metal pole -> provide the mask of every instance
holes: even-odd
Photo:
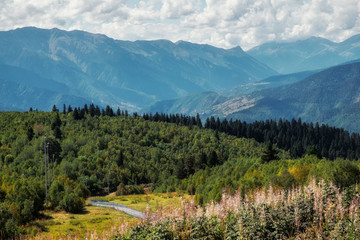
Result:
[[[44,157],[45,173],[45,191],[46,195],[45,200],[45,206],[47,206],[47,193],[48,195],[47,190],[47,166],[46,161],[47,163],[46,158],[47,152],[46,135],[45,133],[44,140]]]
[[[107,179],[108,187],[108,196],[110,193],[109,180],[110,176],[109,163],[108,164],[108,175]]]
[[[47,143],[47,162],[46,160],[47,168],[47,185],[49,190],[50,186],[50,176],[51,172],[49,168],[49,148],[48,150],[49,146],[49,143]]]
[[[54,154],[53,155],[53,178],[55,177],[55,173],[54,170],[55,172],[55,167]]]

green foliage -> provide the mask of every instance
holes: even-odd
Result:
[[[198,128],[199,122],[194,119],[174,115],[168,119],[178,123],[161,122],[165,115],[154,115],[151,122],[142,117],[123,114],[116,116],[108,109],[108,113],[100,114],[100,110],[91,105],[87,112],[83,109],[75,108],[78,115],[75,120],[72,112],[64,114],[57,111],[48,113],[42,112],[0,112],[0,204],[9,208],[11,218],[18,226],[23,225],[37,217],[44,206],[45,195],[44,176],[44,135],[48,144],[50,164],[49,178],[51,182],[48,199],[51,208],[74,212],[82,211],[85,199],[90,195],[101,195],[115,191],[119,194],[130,194],[143,193],[142,184],[149,184],[154,192],[165,192],[182,191],[195,195],[195,202],[204,205],[212,200],[219,201],[224,191],[233,193],[238,189],[251,190],[272,184],[277,188],[289,188],[307,183],[312,176],[327,181],[334,181],[335,185],[350,186],[359,182],[360,173],[358,163],[340,159],[333,161],[318,158],[311,149],[303,158],[288,160],[289,153],[280,149],[277,154],[272,145],[261,144],[253,140],[228,135],[220,131]],[[29,125],[33,131],[33,137],[29,137]],[[213,124],[222,126],[220,121],[214,120]],[[5,227],[7,220],[1,223]]]
[[[9,205],[2,203],[0,203],[0,235],[4,237],[4,239],[13,237],[16,231],[16,222],[13,215],[9,209]]]
[[[293,119],[290,121],[285,119],[281,119],[277,122],[273,120],[260,121],[256,121],[250,124],[239,120],[234,121],[225,119],[221,121],[212,117],[206,119],[205,128],[227,133],[228,134],[239,137],[253,138],[259,142],[271,142],[281,149],[288,150],[293,158],[297,158],[301,157],[305,154],[311,154],[320,157],[325,157],[333,160],[339,157],[348,159],[355,160],[360,158],[360,134],[356,133],[350,133],[341,128],[331,127],[327,125],[316,123],[303,123],[300,117],[298,120]],[[340,121],[337,125],[344,125]]]
[[[145,192],[144,188],[142,186],[136,185],[132,185],[126,186],[123,184],[121,182],[117,188],[116,195],[118,196],[123,195],[140,194],[144,194]]]
[[[49,192],[49,201],[53,209],[58,207],[63,210],[69,212],[74,213],[78,213],[83,211],[85,204],[85,200],[90,194],[89,190],[81,183],[79,184],[69,179],[62,177],[60,177],[54,181],[51,186]]]
[[[59,204],[60,208],[68,212],[73,213],[78,213],[84,210],[85,203],[84,199],[73,192],[68,192],[66,191],[62,199]]]
[[[317,182],[312,179],[309,184],[282,191],[275,190],[273,186],[244,193],[237,192],[233,195],[224,195],[219,203],[212,203],[200,208],[191,203],[184,204],[180,207],[168,213],[161,213],[161,217],[155,216],[130,229],[126,234],[116,236],[112,239],[313,239],[317,238],[326,239],[360,239],[359,209],[359,190],[355,188],[347,188],[343,191],[331,183],[326,183],[322,181]]]
[[[277,160],[280,158],[277,156],[277,152],[275,148],[274,150],[273,144],[270,142],[268,142],[266,146],[266,148],[262,156],[261,157],[262,162],[265,163],[269,162],[273,160]]]

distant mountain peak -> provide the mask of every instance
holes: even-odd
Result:
[[[287,42],[272,42],[261,45],[247,51],[249,55],[266,64],[277,71],[284,74],[303,71],[322,69],[360,58],[360,35],[358,36],[354,36],[340,43],[336,43],[321,37],[313,37],[302,40]]]
[[[198,44],[182,41],[175,43],[168,40],[140,41],[129,41],[115,40],[100,34],[94,34],[79,30],[65,31],[58,29],[42,29],[31,27],[27,27],[10,31],[0,31],[0,63],[26,70],[43,78],[65,85],[70,91],[62,93],[76,96],[101,105],[110,105],[116,107],[127,108],[131,111],[137,111],[146,105],[158,100],[181,97],[193,92],[208,91],[221,91],[241,84],[259,80],[277,73],[272,69],[246,54],[239,48],[227,50],[204,44]],[[33,106],[39,109],[44,109],[40,106]],[[12,81],[11,77],[5,80]],[[51,104],[60,104],[56,102]]]

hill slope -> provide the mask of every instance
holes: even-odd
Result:
[[[266,80],[258,82],[259,85],[252,85],[253,89],[259,89],[260,91],[251,91],[245,86],[229,90],[225,96],[213,93],[203,93],[165,102],[159,102],[146,109],[152,112],[178,112],[188,114],[193,114],[198,111],[203,117],[216,116],[230,118],[251,122],[258,120],[276,119],[283,118],[287,119],[298,118],[308,122],[314,122],[325,123],[352,131],[360,132],[360,123],[358,117],[360,113],[360,62],[353,63],[336,66],[314,74],[309,72],[272,77]],[[280,87],[261,89],[269,86],[280,86]],[[281,86],[284,82],[294,83]],[[259,84],[267,82],[271,84]]]
[[[63,104],[76,106],[83,105],[90,102],[89,100],[69,94],[70,90],[65,84],[63,84],[53,81],[50,79],[46,79],[30,71],[20,68],[2,64],[0,64],[0,92],[1,99],[0,110],[4,111],[15,110],[29,110],[30,107],[41,109],[51,109],[54,103],[60,106]]]
[[[360,131],[358,115],[360,114],[360,63],[354,63],[333,67],[313,75],[300,82],[290,85],[278,88],[264,90],[253,94],[247,97],[255,100],[254,106],[242,111],[237,112],[227,116],[229,118],[239,118],[243,120],[252,121],[271,118],[274,119],[284,118],[288,119],[301,117],[305,121],[316,121],[333,125],[344,128],[351,131]]]
[[[269,77],[257,82],[244,84],[226,90],[219,93],[211,92],[205,92],[189,94],[187,96],[175,99],[159,101],[143,109],[144,112],[148,112],[181,113],[194,116],[198,113],[204,118],[213,115],[223,117],[234,112],[238,111],[243,108],[248,108],[250,103],[254,102],[246,98],[243,96],[264,89],[273,88],[290,84],[304,79],[315,72],[301,72],[297,73],[284,75],[278,75]]]

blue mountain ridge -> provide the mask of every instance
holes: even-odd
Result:
[[[31,82],[33,88],[42,88],[46,78],[48,89],[58,89],[61,93],[84,99],[99,105],[126,108],[132,111],[136,111],[155,101],[185,96],[190,93],[205,91],[221,91],[239,85],[259,80],[277,73],[275,71],[251,57],[239,47],[226,50],[207,45],[195,44],[182,41],[174,43],[166,40],[146,41],[135,41],[135,42],[115,40],[100,34],[93,34],[81,31],[64,31],[57,29],[41,29],[30,27],[13,30],[0,32],[0,64],[20,68],[40,77],[40,81],[21,79],[22,83]],[[13,77],[5,72],[5,81],[15,81]],[[11,106],[17,107],[16,98]],[[33,106],[45,110],[43,106]],[[51,104],[63,104],[58,101]],[[23,101],[19,95],[19,102]]]
[[[304,40],[300,40],[292,42],[269,42],[251,49],[246,53],[271,67],[280,73],[285,74],[303,71],[323,69],[360,58],[360,35],[356,35],[340,43],[336,43],[323,38],[316,37],[312,37]]]

